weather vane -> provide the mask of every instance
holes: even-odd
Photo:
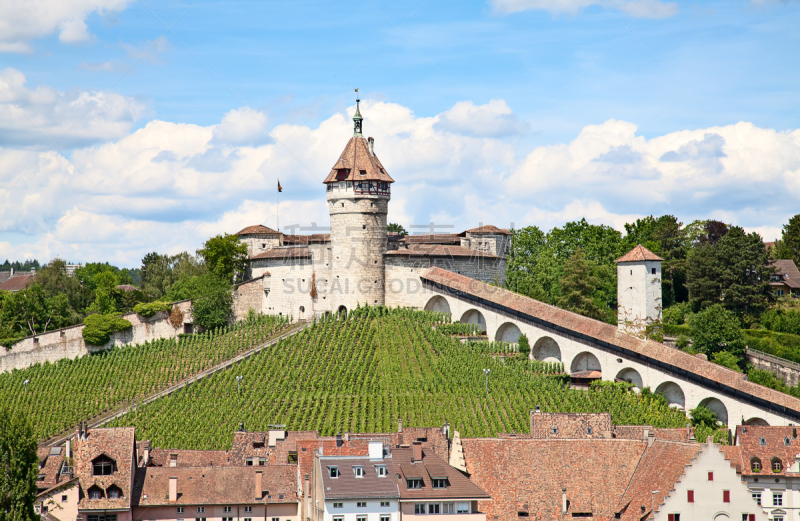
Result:
[[[356,88],[355,89],[355,93],[356,91],[357,100],[356,98],[357,103],[361,101],[360,100],[358,94],[358,90],[360,89]]]

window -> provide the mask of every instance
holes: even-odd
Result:
[[[195,518],[195,521],[206,521],[206,518],[204,517],[202,518]]]
[[[354,473],[356,478],[363,478],[364,476],[363,466],[353,466]]]
[[[790,446],[791,444],[791,442],[789,437],[785,437],[784,440],[784,445],[786,446]]]
[[[692,490],[688,490],[687,493],[687,502],[689,503],[693,503],[694,501],[694,491]]]
[[[252,506],[245,506],[244,509],[245,513],[252,513]]]
[[[390,506],[390,502],[388,501],[381,501],[380,504],[381,507],[388,507]]]
[[[359,174],[362,176],[366,176],[366,170],[359,170]]]
[[[357,502],[357,508],[365,508],[367,507],[367,503],[365,502]]]
[[[751,461],[751,471],[754,472],[760,472],[762,469],[762,464],[759,458],[753,458]]]
[[[773,519],[773,521],[784,521],[784,517],[782,516],[774,516]]]
[[[713,472],[708,472],[708,481],[713,481],[714,477]]]
[[[246,461],[246,466],[253,466],[253,462],[254,462],[253,458],[247,458]]]
[[[111,499],[119,499],[121,496],[121,491],[118,487],[114,486],[110,486],[108,490],[108,498]]]
[[[449,503],[443,503],[442,506],[442,513],[447,514],[453,514],[455,510],[454,508],[455,504],[451,502],[447,502]]]
[[[367,521],[367,516],[361,515],[360,515],[356,517],[356,521]]]
[[[390,515],[381,515],[380,517],[380,521],[390,521]]]
[[[723,502],[726,503],[730,503],[730,491],[728,490],[723,490]]]
[[[102,490],[97,487],[93,486],[88,490],[89,498],[93,500],[97,499],[101,499],[103,496]]]
[[[273,516],[272,521],[280,521],[278,517],[274,517]],[[341,521],[342,519],[340,516],[339,520]],[[335,517],[334,519],[336,519]]]
[[[654,275],[656,275],[656,268],[652,268],[651,270],[651,274]]]
[[[233,507],[228,506],[224,506],[223,509],[224,513],[230,513],[232,508]]]
[[[376,465],[377,476],[380,477],[386,477],[387,475],[387,471],[386,467],[382,465],[378,465],[377,467]]]
[[[776,458],[774,459],[773,459],[771,463],[772,471],[775,472],[780,472],[783,470],[783,466],[781,460]]]
[[[63,502],[67,502],[68,500],[68,496],[66,495],[62,495],[61,497],[61,501]]]
[[[105,456],[100,456],[93,461],[93,475],[111,475],[114,471],[114,461],[109,458]]]
[[[457,502],[456,505],[456,509],[457,513],[470,513],[470,503],[468,502]]]
[[[343,503],[339,502],[334,502],[333,504],[333,508],[343,508]]]
[[[233,521],[233,518],[231,517],[224,517],[223,516],[222,521]]]
[[[329,467],[329,474],[331,478],[338,478],[339,476],[339,472],[338,467],[334,467],[336,466],[332,467]]]
[[[104,515],[87,515],[87,521],[117,521],[117,514],[106,514]]]
[[[668,514],[668,521],[680,521],[680,514]]]
[[[423,480],[420,478],[413,478],[411,479],[407,479],[407,489],[418,489],[422,488]]]
[[[440,504],[438,503],[429,503],[428,506],[428,513],[431,514],[439,514],[440,512]]]
[[[198,506],[197,508],[197,512],[200,513],[204,513],[205,511],[205,507],[203,506]]]
[[[443,489],[447,488],[447,479],[445,478],[436,478],[432,479],[432,487],[435,489]]]
[[[763,437],[761,437],[760,440],[760,445],[762,446],[766,446],[766,439]]]
[[[782,506],[783,503],[782,498],[783,494],[780,492],[773,492],[772,496],[773,502],[773,506]]]
[[[259,458],[258,463],[259,466],[265,466],[266,464],[266,458]],[[301,306],[301,311],[303,311],[302,308]]]
[[[415,503],[414,506],[414,513],[417,514],[425,514],[426,512],[426,504],[424,503]]]
[[[333,521],[344,521],[344,517],[342,516],[334,516],[333,519]],[[273,518],[273,521],[280,520],[278,520],[278,518]]]
[[[180,514],[184,513],[185,511],[185,507],[177,507],[176,510],[177,513]]]
[[[244,518],[244,521],[252,521],[252,518]]]
[[[761,492],[756,492],[752,493],[752,498],[756,501],[759,506],[763,505],[762,504]]]

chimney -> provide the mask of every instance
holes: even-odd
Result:
[[[255,500],[261,500],[263,495],[262,484],[262,475],[263,475],[262,471],[256,471],[255,480]]]
[[[169,477],[169,501],[174,503],[177,499],[177,483],[178,477]]]
[[[566,487],[562,488],[562,514],[565,515],[567,514],[568,506],[567,498],[566,493]]]
[[[383,458],[383,441],[369,441],[368,446],[369,459],[373,460],[379,460]]]
[[[398,433],[402,433],[403,431],[403,424],[402,419],[399,419],[398,422]]]
[[[370,156],[374,156],[374,138],[372,137],[368,137],[368,145]]]
[[[535,413],[541,413],[540,405],[536,405],[535,409]]]
[[[422,461],[422,443],[419,441],[414,441],[412,444],[412,462]]]
[[[177,467],[177,461],[178,455],[175,453],[171,454],[170,455],[170,459],[169,466],[172,467]]]
[[[655,432],[649,432],[647,442],[648,447],[652,446],[653,443],[655,439]]]
[[[15,276],[14,275],[14,271],[15,273],[14,267],[11,267],[10,276],[11,277]]]
[[[82,440],[82,423],[78,423],[76,426],[77,436],[77,440]]]
[[[65,450],[65,457],[68,458],[72,457],[71,446],[71,439],[68,438],[66,441]]]
[[[147,465],[149,462],[150,453],[150,449],[148,448],[144,448],[143,459],[143,466],[147,466]]]
[[[88,422],[83,422],[83,438],[85,441],[88,437]]]

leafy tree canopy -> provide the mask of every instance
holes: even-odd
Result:
[[[225,279],[220,278],[212,273],[207,273],[203,275],[184,279],[173,285],[168,296],[169,300],[176,301],[188,299],[192,299],[192,314],[194,323],[208,329],[220,327],[227,323],[232,313],[233,300],[230,283]]]
[[[716,304],[692,316],[690,322],[690,330],[693,341],[693,349],[710,357],[724,350],[738,360],[743,360],[745,349],[745,343],[743,334],[740,328],[740,322],[734,313],[726,309],[722,305]]]
[[[783,226],[782,236],[780,241],[776,244],[775,253],[777,259],[786,259],[793,260],[796,264],[800,265],[800,213],[790,218],[789,222]]]
[[[600,320],[606,318],[601,310],[593,300],[593,295],[598,282],[596,277],[591,276],[588,262],[584,258],[582,251],[578,249],[564,265],[563,276],[560,281],[562,297],[558,300],[558,307],[592,318]]]
[[[389,223],[387,227],[387,232],[394,232],[399,233],[405,236],[409,235],[407,231],[402,225],[395,223]]]
[[[123,319],[117,314],[98,314],[88,315],[84,320],[86,326],[82,330],[82,335],[87,344],[95,346],[101,346],[109,342],[111,333],[125,330],[131,328],[132,324],[127,320]]]
[[[695,427],[717,428],[718,417],[714,411],[706,406],[701,405],[690,411],[690,415],[692,423]]]
[[[172,285],[181,280],[204,274],[206,270],[205,266],[195,257],[185,252],[173,256],[163,255],[153,252],[147,254],[142,260],[142,265],[140,272],[143,291],[153,298],[159,298],[169,293]]]
[[[74,312],[70,307],[66,295],[58,294],[52,297],[47,297],[42,287],[37,284],[14,293],[4,292],[0,297],[0,321],[14,333],[23,336],[32,335],[72,325],[75,318]]]
[[[107,263],[98,263],[89,263],[75,270],[73,277],[79,281],[82,285],[94,292],[102,282],[106,286],[112,285],[113,286],[133,283],[127,270],[118,268]]]
[[[37,493],[36,479],[38,474],[37,440],[35,436],[29,419],[19,413],[11,414],[5,410],[0,410],[0,521],[39,521],[39,516],[35,514],[34,505]]]
[[[239,240],[238,236],[234,234],[225,234],[213,237],[209,239],[198,253],[203,259],[209,271],[218,277],[226,280],[229,282],[233,282],[236,276],[243,273],[246,267],[247,251],[247,246]]]

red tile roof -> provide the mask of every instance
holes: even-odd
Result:
[[[783,284],[793,289],[800,288],[800,271],[795,264],[793,260],[774,260],[774,265],[777,269],[776,275],[780,276],[783,282],[773,283],[778,285]]]
[[[401,499],[488,499],[489,495],[460,472],[448,464],[431,450],[422,449],[422,461],[412,464],[412,448],[396,448],[392,452],[395,468],[399,468],[404,479],[398,481],[399,490]],[[423,486],[419,489],[408,489],[406,485],[406,478],[415,478],[422,478]],[[448,483],[446,489],[433,489],[432,478],[446,477]]]
[[[330,242],[330,234],[312,234],[308,235],[283,235],[283,245],[319,243],[325,243]]]
[[[82,495],[78,505],[80,510],[88,510],[128,508],[131,504],[131,490],[132,474],[135,470],[133,460],[135,448],[134,437],[134,428],[97,428],[89,430],[86,440],[76,437],[74,445],[74,455],[75,475],[79,480]],[[116,462],[116,468],[112,475],[93,476],[93,460],[104,454]],[[116,485],[122,491],[122,496],[117,499],[109,499],[105,493],[101,499],[89,499],[88,490],[95,485],[105,492],[112,485]]]
[[[246,227],[235,234],[238,235],[248,235],[252,234],[267,235],[280,235],[280,232],[267,227],[260,224]]]
[[[794,464],[796,455],[800,454],[800,440],[797,436],[797,426],[755,426],[736,426],[736,444],[740,449],[740,462],[743,475],[752,475],[781,476],[792,475],[797,476],[798,472],[788,472],[789,467]],[[753,459],[759,459],[762,468],[761,472],[753,472],[752,463]],[[772,462],[775,458],[781,461],[781,470],[773,473]]]
[[[502,229],[492,225],[484,225],[479,227],[467,230],[459,235],[466,235],[467,233],[474,234],[490,234],[511,235],[510,231],[506,229]]]
[[[615,261],[616,263],[629,262],[654,261],[664,261],[662,259],[640,244]]]
[[[288,248],[274,248],[254,256],[250,259],[280,259],[303,258],[308,258],[310,255],[308,248],[300,247],[292,247]]]
[[[393,458],[371,459],[367,456],[363,457],[336,457],[324,456],[319,458],[320,472],[324,497],[326,499],[373,498],[399,498],[398,482],[395,478],[395,472],[397,468],[393,461]],[[387,473],[386,477],[378,477],[375,465],[386,465]],[[330,476],[329,467],[337,467],[340,475],[335,478]],[[363,477],[357,479],[353,467],[363,467]]]
[[[459,246],[453,246],[434,244],[412,244],[407,247],[396,250],[385,251],[385,255],[389,255],[412,256],[416,257],[420,256],[433,257],[470,257],[497,258],[497,256],[487,253]]]
[[[118,285],[117,284],[116,289],[121,291],[128,292],[138,291],[139,289],[132,285],[128,284],[121,284],[123,285]]]
[[[16,292],[26,288],[33,280],[35,276],[31,274],[25,275],[15,275],[10,278],[0,285],[0,291],[7,291]]]
[[[383,167],[376,155],[370,154],[367,139],[360,137],[351,137],[344,150],[329,174],[323,182],[327,183],[345,180],[350,181],[357,181],[364,180],[373,181],[394,182]],[[344,170],[344,176],[339,176],[339,170]],[[361,175],[362,170],[366,175]]]
[[[484,301],[496,308],[504,308],[525,316],[536,322],[557,327],[595,341],[601,346],[607,344],[632,356],[667,365],[682,372],[689,379],[693,379],[717,386],[722,393],[736,391],[762,400],[775,408],[776,414],[794,413],[800,419],[800,399],[746,380],[745,375],[701,359],[682,351],[651,340],[642,340],[626,334],[615,326],[570,312],[483,282],[439,268],[434,266],[423,273],[422,278],[451,292],[462,292]],[[761,401],[759,407],[765,407]]]
[[[230,464],[230,457],[228,451],[204,450],[189,450],[163,449],[155,448],[150,451],[150,460],[147,466],[158,467],[170,467],[172,456],[176,456],[176,467],[207,467],[224,466]]]
[[[402,241],[406,243],[415,244],[449,244],[460,245],[461,241],[461,236],[458,234],[427,234],[425,235],[411,235],[403,237]]]

